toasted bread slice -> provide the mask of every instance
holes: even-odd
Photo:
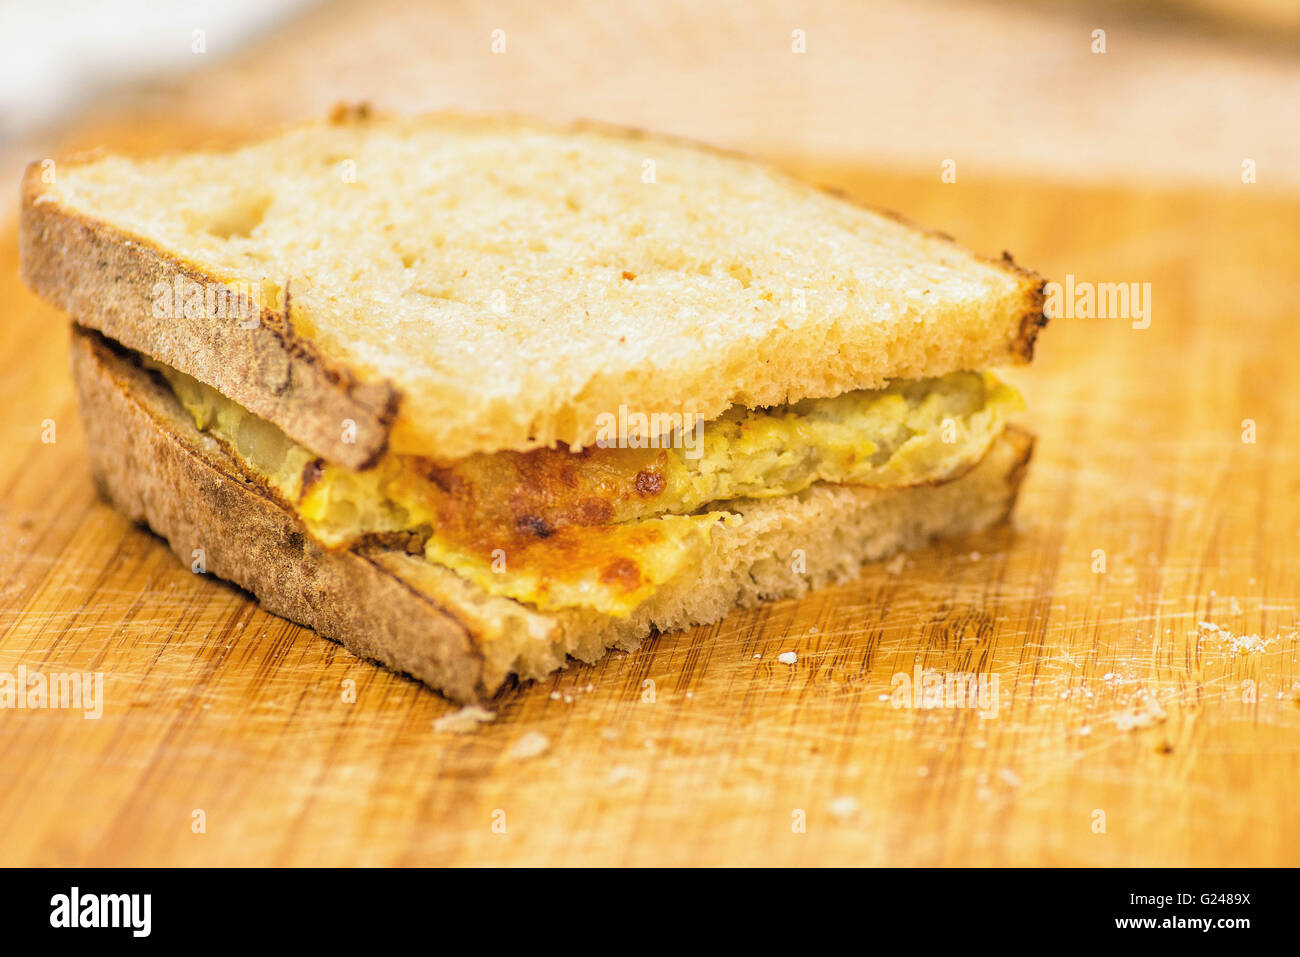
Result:
[[[890,381],[1027,361],[1043,318],[1041,280],[1009,260],[983,260],[944,237],[847,201],[744,158],[670,139],[590,124],[564,130],[517,118],[443,114],[414,119],[370,116],[363,111],[295,129],[235,152],[200,152],[140,161],[109,157],[30,169],[24,183],[21,228],[22,275],[32,288],[86,325],[215,387],[329,461],[364,468],[388,447],[449,460],[475,453],[593,441],[601,415],[690,413],[710,419],[735,404],[758,407],[884,385]],[[230,314],[246,299],[252,316]]]
[[[96,333],[73,326],[72,365],[95,478],[101,493],[129,518],[149,524],[187,565],[201,559],[207,571],[250,590],[268,610],[311,627],[357,654],[406,673],[459,701],[482,700],[494,694],[510,674],[536,679],[563,665],[567,655],[593,661],[609,647],[631,648],[651,632],[719,620],[735,607],[787,596],[853,577],[863,561],[883,558],[938,536],[979,530],[1007,516],[1033,445],[1027,434],[1009,428],[977,465],[959,479],[939,485],[890,490],[821,485],[784,498],[728,504],[744,521],[715,530],[709,557],[685,579],[670,583],[630,617],[616,618],[589,612],[542,613],[522,603],[488,594],[445,568],[403,552],[370,546],[326,553],[311,542],[296,518],[211,437],[198,431],[169,390],[125,352]]]

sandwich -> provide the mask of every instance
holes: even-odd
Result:
[[[71,317],[71,365],[94,478],[103,498],[165,539],[184,563],[247,589],[265,607],[465,703],[490,698],[512,677],[522,680],[751,605],[851,579],[864,563],[1002,521],[1013,507],[1033,439],[1012,421],[1022,399],[989,369],[1029,361],[1043,317],[1043,281],[1009,258],[983,259],[949,239],[744,158],[679,140],[595,124],[558,127],[516,117],[447,113],[409,118],[350,108],[237,149],[134,159],[105,155],[32,165],[24,180],[19,252],[25,283]]]

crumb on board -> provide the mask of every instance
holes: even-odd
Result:
[[[466,733],[473,732],[480,724],[493,721],[496,713],[475,705],[467,705],[456,711],[444,715],[433,722],[433,727],[436,732],[447,733]]]
[[[849,819],[856,815],[859,809],[859,803],[856,798],[850,795],[842,795],[832,799],[828,806],[829,813],[836,819],[841,821]]]
[[[788,665],[793,665],[797,663],[798,657],[796,653],[792,651],[788,651],[780,654],[777,660],[781,663]]]
[[[640,772],[636,769],[628,765],[622,764],[613,766],[610,771],[608,778],[608,785],[612,787],[616,787],[624,783],[635,780],[640,777]]]
[[[1152,727],[1166,720],[1167,714],[1164,708],[1155,698],[1144,692],[1139,692],[1134,698],[1129,709],[1118,714],[1114,718],[1117,729],[1121,731],[1131,731],[1136,729]]]
[[[551,742],[548,736],[536,731],[528,731],[519,737],[511,746],[507,753],[507,757],[518,760],[528,760],[545,754],[551,748]]]
[[[1212,639],[1221,642],[1229,654],[1234,657],[1250,654],[1262,653],[1268,650],[1283,637],[1279,634],[1266,638],[1258,634],[1236,634],[1225,628],[1206,621],[1197,621],[1198,640]],[[1286,637],[1296,637],[1294,632]]]

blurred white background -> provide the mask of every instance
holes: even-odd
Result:
[[[53,0],[0,0],[0,143],[57,119],[111,87],[198,66],[202,61],[194,51],[196,29],[202,31],[206,52],[201,56],[218,57],[232,53],[252,37],[314,1],[307,0]]]

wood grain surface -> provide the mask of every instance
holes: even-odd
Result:
[[[1198,190],[1109,189],[963,174],[958,182],[784,155],[793,171],[947,231],[985,254],[1008,249],[1052,279],[1151,283],[1151,325],[1136,330],[1128,319],[1057,318],[1043,333],[1035,366],[1007,374],[1025,393],[1039,444],[1012,525],[913,554],[902,566],[869,566],[858,583],[748,612],[499,694],[493,721],[463,735],[434,727],[454,707],[415,683],[354,658],[332,643],[263,612],[243,593],[179,565],[163,544],[95,499],[66,369],[67,321],[19,285],[12,208],[0,242],[0,674],[101,672],[104,714],[88,721],[78,709],[0,710],[0,864],[451,864],[1294,865],[1300,863],[1300,322],[1300,198],[1250,184]],[[998,677],[997,710],[895,707],[891,687],[916,669]],[[138,123],[93,132],[118,147],[152,148],[193,137],[193,123]]]

